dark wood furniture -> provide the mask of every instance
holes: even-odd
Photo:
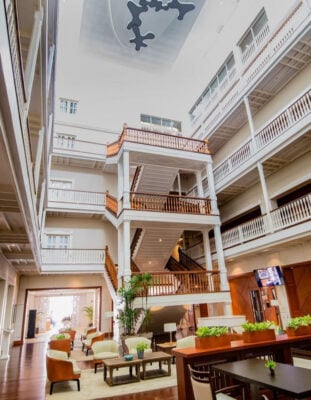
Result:
[[[126,361],[124,358],[114,358],[108,359],[103,360],[104,368],[104,379],[110,386],[140,381],[140,367],[142,363],[142,360],[136,358],[130,361]],[[113,376],[113,371],[116,369],[122,368],[124,367],[129,367],[129,374],[125,375]],[[135,367],[135,371],[136,375],[132,374],[133,367]],[[109,371],[109,375],[107,378],[107,371]]]
[[[201,364],[208,364],[212,365],[216,363],[234,361],[261,356],[268,354],[273,354],[273,358],[278,362],[291,364],[291,347],[305,348],[307,347],[311,348],[311,335],[305,336],[300,336],[289,338],[285,335],[278,336],[276,340],[265,342],[250,343],[246,344],[241,340],[232,342],[232,345],[207,350],[203,349],[189,348],[173,349],[172,351],[175,356],[176,360],[177,383],[178,389],[178,400],[194,400],[194,396],[192,390],[188,365],[195,367]]]
[[[266,388],[272,390],[276,399],[278,394],[281,394],[291,396],[296,399],[303,399],[311,395],[311,371],[307,369],[293,366],[289,364],[277,363],[274,376],[271,376],[268,370],[265,366],[265,361],[254,358],[248,359],[221,364],[217,364],[212,367],[216,372],[220,372],[237,379],[238,380],[250,384],[250,398],[253,400],[257,400],[259,397],[259,388]]]
[[[171,367],[172,355],[168,354],[164,352],[152,352],[150,353],[146,353],[141,361],[142,361],[142,371],[141,378],[144,379],[148,379],[171,375]],[[158,362],[159,368],[157,369],[148,369],[148,371],[146,366],[157,362]],[[162,370],[162,366],[165,362],[167,365],[167,371],[163,369]]]
[[[165,343],[160,343],[156,344],[156,347],[157,351],[162,351],[168,354],[172,355],[172,351],[176,346],[176,342],[163,342]],[[175,358],[173,355],[172,363],[174,364]]]

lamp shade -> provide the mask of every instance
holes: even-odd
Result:
[[[177,328],[176,323],[165,323],[164,326],[164,332],[173,332],[177,330]]]

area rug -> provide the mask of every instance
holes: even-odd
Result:
[[[71,358],[77,361],[92,361],[93,359],[93,354],[87,355],[81,350],[72,350],[70,354],[70,358]]]
[[[46,387],[46,400],[92,400],[101,399],[109,397],[141,392],[175,386],[177,385],[176,374],[176,366],[172,364],[172,375],[167,377],[162,377],[130,383],[113,386],[109,386],[103,379],[103,373],[100,369],[95,375],[94,369],[82,370],[80,381],[80,392],[77,391],[77,382],[66,382],[54,384],[53,394],[49,396],[50,382],[47,382]],[[121,368],[115,373],[114,371],[114,376],[123,375],[128,373],[128,368]]]

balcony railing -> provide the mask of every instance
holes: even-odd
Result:
[[[223,162],[213,170],[216,184],[231,173],[238,167],[248,160],[249,160],[258,152],[266,146],[273,142],[276,138],[282,135],[300,121],[310,115],[311,109],[311,89],[307,89],[309,90],[279,113],[276,117],[257,132],[255,136],[255,144],[251,139],[242,145]]]
[[[54,154],[64,155],[71,157],[92,159],[104,161],[106,157],[106,153],[107,149],[106,144],[87,141],[77,139],[71,135],[55,135],[53,143],[53,150]]]
[[[146,193],[130,192],[130,201],[131,209],[139,210],[144,211],[156,211],[172,213],[182,213],[191,214],[210,215],[211,213],[211,206],[210,199],[190,197],[174,195],[161,195]]]
[[[211,134],[219,122],[227,108],[232,107],[245,95],[245,90],[267,67],[273,58],[277,57],[290,42],[296,33],[303,24],[310,12],[309,8],[304,2],[300,2],[289,14],[278,28],[270,34],[265,26],[262,33],[259,37],[262,45],[258,47],[258,43],[244,55],[245,68],[242,74],[236,74],[236,80],[228,87],[226,87],[227,92],[218,88],[218,94],[209,102],[208,107],[203,110],[200,114],[194,109],[193,113],[198,114],[192,123],[199,124],[199,121],[203,121],[200,136],[203,137]]]
[[[41,249],[41,256],[42,264],[47,264],[80,265],[97,264],[104,265],[105,261],[105,249],[74,249],[46,248]]]
[[[152,281],[150,286],[148,289],[148,296],[156,296],[179,295],[199,293],[214,293],[220,291],[220,278],[219,271],[207,271],[175,272],[148,272],[152,277]],[[131,275],[139,275],[139,273],[134,273]]]
[[[222,233],[222,238],[223,248],[226,249],[247,242],[283,229],[285,229],[297,224],[302,223],[311,219],[311,194],[309,194],[274,210],[270,213],[271,219],[271,225],[269,221],[268,215],[261,216],[238,226]],[[213,239],[211,242],[211,250],[215,253],[215,244]]]
[[[49,188],[48,195],[49,207],[54,206],[52,207],[59,208],[63,208],[67,206],[73,206],[77,209],[89,209],[101,211],[104,211],[105,207],[106,199],[106,193],[100,192],[94,192],[73,190],[67,189]]]
[[[138,129],[133,128],[125,127],[118,141],[108,145],[107,148],[107,156],[112,156],[118,153],[124,141],[125,142],[131,142],[141,144],[161,147],[166,148],[191,152],[202,153],[209,154],[208,146],[206,141],[204,141],[193,139],[167,134]]]

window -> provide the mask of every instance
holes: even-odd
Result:
[[[268,20],[266,14],[264,10],[262,10],[259,15],[245,34],[239,44],[240,49],[242,54],[242,61],[244,64],[261,44],[266,36],[268,35],[269,31]]]
[[[165,133],[172,133],[176,134],[180,132],[181,132],[181,122],[165,118],[164,118],[142,114],[141,114],[140,118],[141,122],[141,125],[143,129],[158,131]]]
[[[202,106],[205,106],[218,94],[219,90],[224,90],[227,86],[231,79],[235,76],[236,70],[235,66],[235,62],[233,54],[230,55],[220,68],[217,74],[216,74],[200,96],[190,111],[190,115],[192,119],[198,116],[202,110]]]
[[[60,101],[60,111],[64,113],[71,114],[76,114],[77,112],[77,102],[72,100],[64,99],[61,98]]]
[[[68,234],[47,234],[45,235],[46,239],[46,247],[48,248],[52,248],[65,249],[69,248],[70,240],[70,235]]]

